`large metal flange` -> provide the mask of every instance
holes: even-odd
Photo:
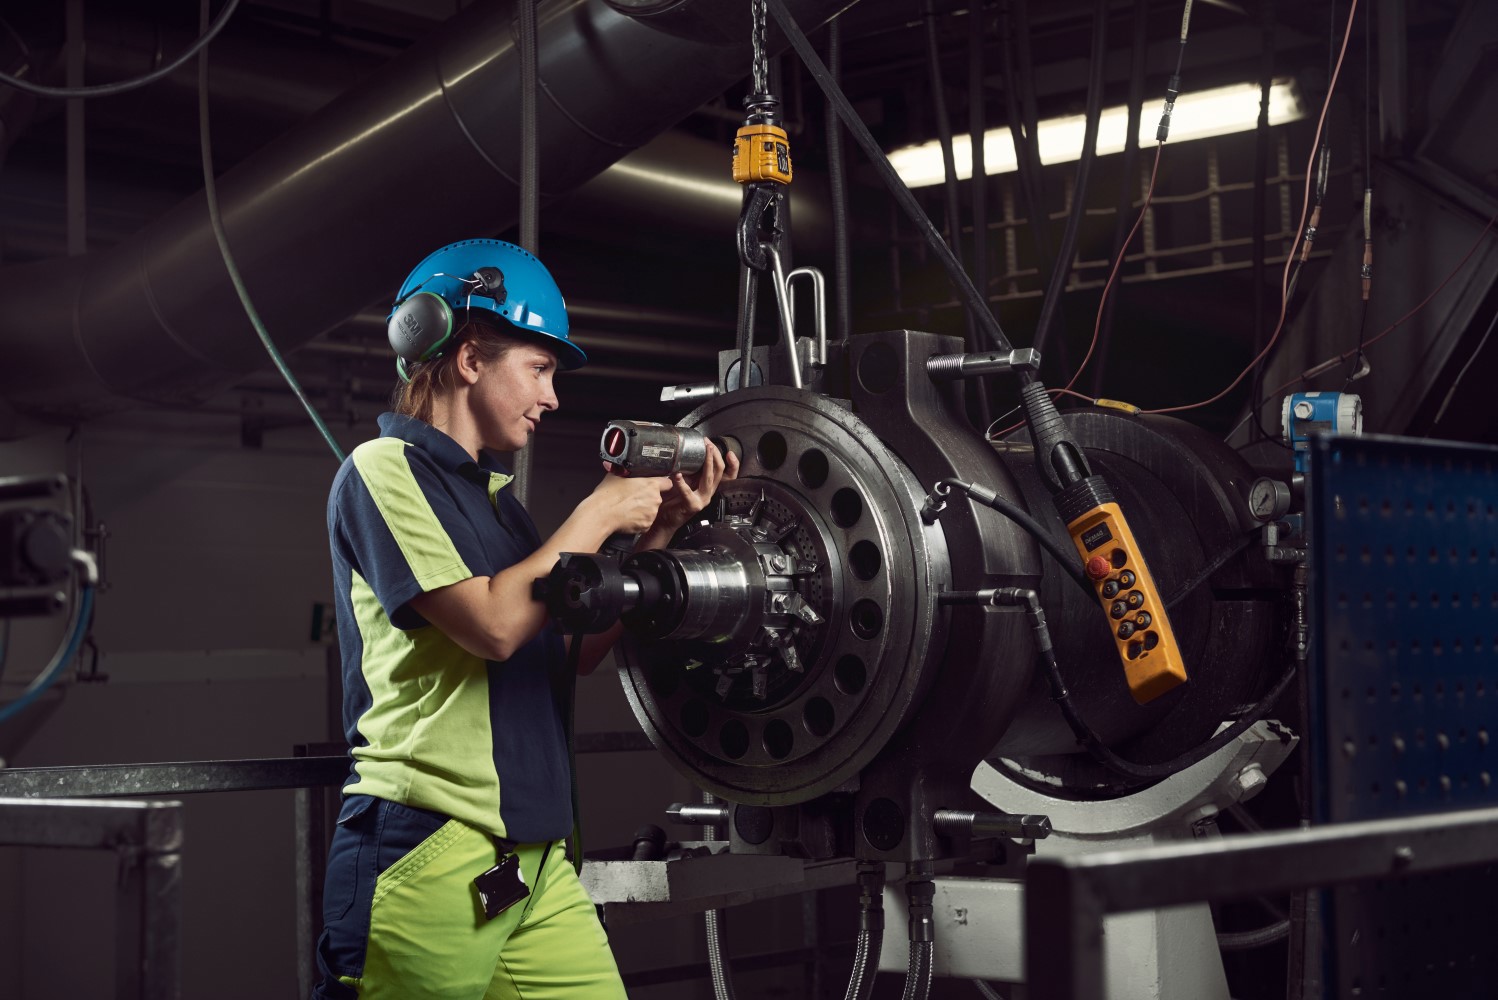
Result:
[[[733,634],[691,643],[644,640],[627,634],[619,650],[625,692],[644,730],[678,770],[694,782],[727,800],[762,805],[800,803],[850,783],[907,720],[939,664],[945,646],[937,625],[936,593],[950,587],[950,569],[943,532],[918,517],[925,492],[899,459],[849,409],[821,395],[782,387],[763,387],[734,392],[709,403],[681,422],[715,438],[734,437],[744,450],[739,479],[723,485],[716,506],[680,532],[672,549],[722,552],[745,549],[746,520],[761,525],[753,549],[769,588]],[[791,653],[772,649],[756,690],[752,666],[742,660],[747,645],[763,650],[776,628]],[[776,585],[776,566],[784,566],[785,580]]]

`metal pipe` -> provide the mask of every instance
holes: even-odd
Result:
[[[452,231],[498,232],[514,222],[517,206],[518,77],[512,31],[513,2],[473,4],[367,84],[337,99],[302,125],[220,178],[219,192],[226,229],[258,308],[285,350],[302,344],[386,292],[415,255],[450,238]],[[0,374],[0,393],[18,408],[75,414],[97,413],[135,401],[200,402],[264,361],[216,252],[202,195],[188,199],[138,235],[111,250],[66,262],[46,261],[0,269],[0,339],[11,361]],[[727,87],[742,74],[748,43],[703,44],[597,3],[567,0],[543,8],[538,28],[542,91],[549,108],[540,116],[538,141],[550,198],[578,186]],[[795,0],[798,17],[818,20],[838,6],[830,0]],[[686,5],[706,20],[734,5],[729,0],[700,0]],[[307,275],[316,275],[318,295],[306,295]]]
[[[799,356],[794,329],[794,319],[791,313],[787,280],[783,265],[777,250],[769,244],[763,244],[763,248],[770,258],[775,286],[774,292],[781,326],[782,339],[786,346],[788,370],[790,374],[790,385],[798,389],[803,387]]]

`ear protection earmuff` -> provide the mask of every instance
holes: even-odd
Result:
[[[441,356],[451,340],[454,330],[454,305],[435,292],[420,289],[434,278],[454,276],[438,272],[425,279],[405,298],[396,304],[387,322],[387,337],[397,356],[397,369],[403,381],[410,381],[408,366]],[[477,268],[471,277],[456,279],[466,287],[468,298],[478,294],[491,299],[497,304],[503,304],[507,298],[502,271],[496,267],[486,266]]]

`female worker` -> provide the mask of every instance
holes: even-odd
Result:
[[[712,448],[702,472],[689,479],[605,477],[544,542],[508,487],[512,478],[490,454],[523,447],[544,413],[558,408],[552,374],[584,364],[585,354],[570,341],[562,296],[544,265],[520,248],[497,240],[470,240],[441,248],[416,267],[401,288],[388,325],[402,379],[392,412],[380,416],[381,437],[356,447],[334,480],[328,510],[344,681],[344,719],[354,761],[329,856],[316,999],[348,997],[450,1000],[623,997],[624,992],[602,928],[561,843],[573,828],[567,740],[554,689],[567,678],[568,656],[531,589],[565,551],[595,551],[612,532],[641,533],[639,548],[662,547],[738,468]],[[588,638],[575,657],[580,673],[594,668],[618,632]]]

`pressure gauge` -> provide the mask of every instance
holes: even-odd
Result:
[[[1268,477],[1261,477],[1252,484],[1248,499],[1250,512],[1257,519],[1267,523],[1276,520],[1289,511],[1292,498],[1291,488],[1285,483]]]

